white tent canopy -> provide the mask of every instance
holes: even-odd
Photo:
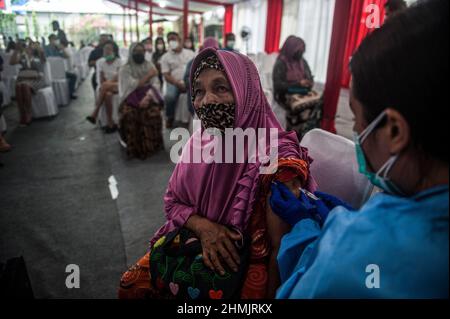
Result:
[[[71,0],[32,0],[21,6],[13,5],[11,9],[14,11],[40,12],[59,13],[68,13],[97,14],[123,14],[123,10],[120,5],[115,4],[109,1],[101,0],[79,0],[75,1]]]
[[[152,4],[154,14],[172,15],[176,15],[180,16],[183,15],[184,4],[184,0],[154,0],[150,1],[146,0],[108,0],[114,3],[133,9],[137,8],[140,11],[145,12],[149,12],[149,4]],[[188,0],[188,10],[189,14],[203,14],[203,13],[216,10],[224,5],[237,3],[243,1],[235,0]]]

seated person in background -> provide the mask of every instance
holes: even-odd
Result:
[[[153,153],[164,148],[162,134],[162,125],[161,110],[163,106],[163,100],[156,89],[151,84],[152,80],[157,77],[157,70],[152,62],[145,60],[145,49],[143,44],[134,43],[130,47],[128,61],[119,71],[119,90],[120,106],[119,110],[120,118],[120,132],[122,140],[126,143],[128,156],[144,159]]]
[[[301,38],[291,35],[286,40],[274,65],[273,74],[274,97],[277,103],[287,111],[287,129],[296,131],[300,140],[306,132],[317,126],[320,118],[320,110],[321,104],[320,97],[312,89],[314,85],[313,77],[309,66],[307,62],[304,58],[304,54],[306,49],[305,43]]]
[[[162,57],[166,52],[166,48],[164,38],[162,37],[158,37],[157,39],[156,37],[154,51],[152,55],[152,61],[158,71],[158,78],[160,82],[160,87],[158,88],[160,92],[162,91],[163,83],[163,76],[161,70],[161,66],[160,61]]]
[[[184,39],[183,47],[188,50],[195,52],[195,49],[193,37],[192,35]]]
[[[234,33],[227,33],[225,36],[225,47],[222,49],[229,51],[235,51],[235,38],[236,38]]]
[[[293,227],[292,231],[283,237],[278,258],[282,282],[277,298],[432,298],[449,298],[449,154],[446,145],[448,141],[448,120],[442,102],[447,96],[447,84],[437,75],[449,73],[448,54],[449,0],[431,0],[421,2],[390,19],[381,27],[365,38],[350,62],[352,81],[350,91],[350,106],[355,116],[355,140],[359,169],[376,186],[382,189],[357,211],[333,196],[322,193],[302,195],[299,199],[282,185],[273,185],[270,203],[274,212]],[[278,221],[274,218],[273,223],[275,228]]]
[[[108,123],[105,129],[105,133],[109,134],[117,131],[117,126],[113,121],[113,113],[112,99],[114,95],[118,93],[118,76],[119,70],[122,65],[117,44],[111,41],[107,41],[103,47],[103,58],[100,59],[97,64],[100,81],[100,86],[96,102],[95,109],[91,115],[87,117],[87,120],[93,124],[96,124],[97,117],[101,107],[104,104],[106,108],[107,119]]]
[[[60,42],[60,41],[55,34],[52,34],[48,37],[49,43],[45,48],[45,53],[46,57],[60,57],[68,60],[69,66],[71,63],[69,56],[65,50],[63,45]],[[66,73],[66,77],[68,80],[69,87],[69,91],[71,99],[75,99],[78,98],[74,95],[76,82],[77,80],[77,74],[67,71]]]
[[[32,95],[36,94],[38,90],[46,87],[44,76],[44,71],[45,55],[41,47],[32,42],[28,47],[23,40],[19,40],[13,53],[10,60],[10,64],[13,65],[20,64],[21,66],[16,83],[16,100],[20,116],[20,126],[28,126],[32,121]]]
[[[166,95],[165,93],[166,123],[166,128],[172,128],[173,126],[178,99],[181,93],[186,93],[186,88],[183,79],[187,63],[194,58],[195,54],[193,51],[183,48],[179,35],[175,32],[170,32],[167,37],[170,49],[167,53],[162,56],[161,61],[161,71],[167,84]]]
[[[103,48],[105,44],[109,40],[109,36],[106,34],[101,34],[99,38],[99,40],[98,45],[93,49],[89,55],[88,60],[88,66],[94,68],[94,72],[92,76],[91,83],[94,90],[94,94],[96,94],[97,86],[98,86],[97,79],[97,67],[96,62],[104,56]]]
[[[407,3],[403,0],[388,0],[385,5],[385,20],[386,20],[392,17],[406,9],[407,9]]]
[[[279,281],[276,259],[278,246],[283,233],[288,230],[272,229],[272,218],[276,217],[267,202],[272,180],[282,181],[297,191],[299,186],[314,192],[316,185],[309,173],[310,159],[305,148],[301,148],[295,132],[286,132],[282,129],[262,91],[257,69],[248,57],[235,52],[206,48],[194,60],[190,75],[190,88],[194,108],[201,121],[201,128],[194,133],[183,149],[182,156],[171,177],[164,198],[167,220],[150,241],[150,251],[141,260],[124,274],[120,283],[119,298],[152,298],[213,299],[239,297],[248,299],[274,297]],[[278,131],[278,167],[273,167],[277,172],[270,175],[260,174],[261,162],[250,163],[247,153],[242,163],[212,163],[204,159],[198,163],[192,163],[193,148],[200,147],[202,152],[210,148],[213,141],[207,137],[199,141],[204,130],[216,128],[222,135],[226,128],[256,129],[263,128]],[[185,256],[179,259],[161,255],[160,247],[176,250],[171,256]],[[271,144],[269,139],[264,139],[265,144],[259,145],[267,155]],[[234,141],[232,145],[228,145],[236,155],[238,142]]]
[[[152,38],[148,37],[141,42],[145,49],[145,59],[148,61],[152,61],[153,51],[153,47]]]

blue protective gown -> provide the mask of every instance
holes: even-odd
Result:
[[[305,219],[296,224],[290,233],[283,237],[278,257],[279,266],[282,284],[277,293],[277,298],[448,298],[449,270],[449,239],[448,235],[449,199],[448,185],[430,189],[410,198],[404,198],[381,193],[374,196],[358,211],[349,211],[340,206],[331,211],[323,228],[311,219]]]

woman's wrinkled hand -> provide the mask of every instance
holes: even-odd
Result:
[[[203,263],[209,268],[223,275],[225,274],[224,263],[230,267],[233,271],[237,272],[240,261],[238,252],[234,242],[242,239],[240,234],[237,233],[224,226],[211,221],[205,218],[197,217],[194,222],[195,226],[192,228],[201,241],[203,252]]]

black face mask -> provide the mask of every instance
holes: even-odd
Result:
[[[303,57],[303,53],[300,51],[299,51],[295,53],[293,57],[295,60],[301,60]]]
[[[144,54],[138,53],[134,54],[133,53],[132,59],[133,57],[133,61],[137,64],[141,64],[145,61],[145,57]]]

